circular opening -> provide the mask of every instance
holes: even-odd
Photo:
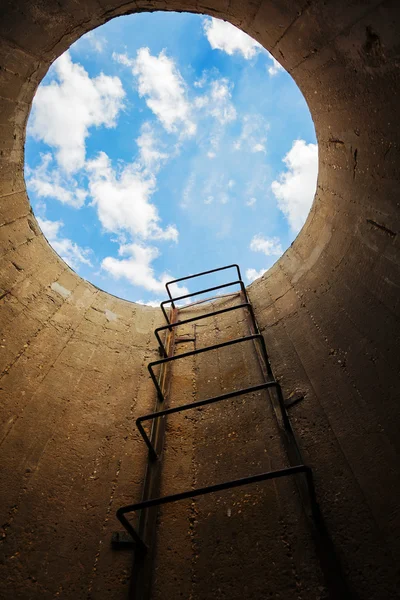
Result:
[[[157,305],[168,279],[230,263],[240,263],[248,284],[268,269],[292,242],[306,220],[315,192],[317,173],[317,148],[313,123],[304,98],[294,82],[273,57],[256,42],[227,22],[199,15],[163,12],[138,14],[114,20],[81,38],[53,64],[36,93],[28,125],[25,158],[25,175],[30,198],[41,229],[56,252],[83,277],[112,294],[135,301]],[[186,288],[177,286],[175,293],[184,293]]]

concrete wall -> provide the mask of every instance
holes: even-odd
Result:
[[[287,395],[298,388],[306,397],[291,412],[302,447],[316,473],[317,491],[328,527],[352,582],[362,599],[395,598],[395,557],[399,555],[399,358],[399,118],[399,50],[400,10],[396,1],[331,0],[327,1],[245,0],[174,1],[120,3],[115,0],[35,0],[3,1],[0,25],[0,195],[1,399],[4,469],[1,484],[4,563],[0,566],[11,580],[7,597],[85,597],[121,597],[129,572],[129,559],[105,552],[114,508],[138,493],[144,457],[131,433],[135,411],[152,405],[152,391],[142,369],[156,350],[151,333],[160,313],[113,298],[83,281],[59,260],[42,236],[30,211],[23,176],[24,131],[33,94],[52,61],[82,34],[112,17],[140,10],[187,9],[223,17],[247,31],[268,48],[297,81],[310,107],[318,137],[320,162],[318,188],[311,215],[296,241],[269,273],[249,288],[273,361]],[[72,555],[79,571],[68,577]]]

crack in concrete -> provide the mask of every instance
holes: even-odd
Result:
[[[329,45],[333,43],[338,38],[343,35],[347,35],[351,29],[371,13],[375,11],[377,7],[378,7],[386,1],[384,0],[379,0],[378,2],[374,3],[362,14],[336,34],[331,39],[327,35],[326,42],[321,45],[318,49],[310,53],[305,57],[291,69],[287,72],[292,73],[308,60],[311,56],[312,57],[316,56]]]
[[[396,237],[397,233],[392,230],[388,228],[384,225],[377,222],[371,219],[366,219],[366,222],[386,233],[388,236],[393,238]]]
[[[317,0],[309,0],[304,6],[302,9],[297,12],[296,16],[291,22],[282,34],[278,39],[274,45],[271,50],[273,51],[281,41],[295,24],[303,15],[316,1]]]
[[[354,151],[353,156],[353,179],[355,179],[358,162],[358,150],[357,147]]]

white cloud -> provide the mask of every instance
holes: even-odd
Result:
[[[286,172],[281,172],[277,180],[273,181],[271,187],[274,194],[277,199],[279,209],[283,212],[287,219],[291,228],[294,232],[298,232],[303,225],[307,217],[312,204],[316,189],[318,169],[318,148],[316,144],[308,144],[303,140],[295,140],[291,149],[286,155],[283,160],[287,168]]]
[[[125,66],[129,67],[133,67],[135,63],[135,60],[130,58],[127,54],[122,54],[114,52],[113,52],[112,56],[113,60]]]
[[[53,160],[51,153],[47,153],[41,156],[42,160],[39,166],[35,169],[26,168],[25,172],[26,174],[28,191],[33,191],[41,198],[52,198],[76,208],[80,208],[84,205],[87,195],[87,191],[79,187],[78,183],[71,177],[65,177],[59,169],[50,167]]]
[[[155,135],[154,129],[152,127],[147,121],[141,126],[141,134],[136,141],[139,151],[139,163],[146,169],[154,173],[158,171],[162,164],[164,162],[168,159],[169,155],[166,153],[160,151],[157,147],[158,141]]]
[[[125,54],[113,54],[114,60],[131,68],[132,73],[137,80],[139,94],[144,100],[168,133],[173,133],[178,136],[178,143],[175,147],[176,152],[180,151],[183,139],[193,136],[196,132],[200,132],[199,140],[207,139],[209,146],[207,153],[209,159],[216,158],[221,137],[226,126],[237,118],[237,113],[232,101],[232,92],[233,84],[226,78],[211,78],[207,72],[203,73],[202,80],[197,82],[195,86],[204,88],[203,95],[193,96],[193,89],[189,89],[174,61],[163,51],[157,56],[152,56],[148,48],[139,48],[136,58],[131,58]]]
[[[190,105],[186,97],[187,92],[185,83],[173,60],[162,51],[158,56],[151,55],[148,48],[143,47],[138,50],[136,59],[130,59],[127,55],[113,54],[115,60],[132,68],[132,73],[137,78],[139,95],[145,99],[147,105],[157,117],[168,132],[178,132],[191,137],[196,131],[196,126],[192,119]]]
[[[106,230],[116,233],[128,232],[132,235],[147,239],[171,240],[176,242],[178,238],[178,232],[175,226],[171,225],[164,229],[159,226],[160,219],[156,206],[151,203],[150,199],[156,188],[156,176],[146,168],[142,169],[139,163],[125,165],[118,173],[113,169],[110,158],[104,152],[100,152],[96,158],[88,162],[86,167],[89,175],[89,190],[97,209],[100,222]],[[144,142],[142,137],[140,150],[148,164],[153,164],[154,160],[158,161],[160,156],[155,155],[152,143]]]
[[[199,96],[194,99],[194,105],[196,109],[200,109],[205,107],[208,104],[209,100],[207,96]]]
[[[104,52],[105,48],[107,44],[107,39],[104,37],[99,35],[93,31],[91,31],[84,36],[83,39],[87,40],[94,51],[100,53]]]
[[[70,239],[60,237],[59,231],[63,226],[63,221],[52,221],[38,217],[37,220],[43,233],[53,248],[65,261],[69,266],[76,270],[77,270],[81,264],[92,266],[89,256],[92,252],[92,250],[82,248]]]
[[[217,49],[223,51],[230,55],[237,53],[241,54],[244,58],[248,60],[254,57],[262,48],[262,46],[245,33],[228,22],[213,18],[205,18],[203,22],[204,31],[212,49]]]
[[[256,153],[257,152],[266,152],[265,145],[260,143],[256,143],[252,148],[252,151]]]
[[[269,52],[268,55],[273,64],[268,67],[268,72],[270,76],[274,76],[278,74],[280,71],[284,71],[283,67],[280,64]]]
[[[260,252],[268,256],[281,256],[283,252],[283,249],[280,241],[278,237],[274,237],[270,238],[264,237],[260,234],[253,236],[250,245],[250,249],[255,252]],[[263,268],[258,271],[252,268],[247,269],[245,274],[248,281],[251,282],[260,277],[267,271],[267,268]]]
[[[266,271],[266,269],[260,269],[258,272],[256,269],[250,268],[246,270],[245,275],[247,279],[250,283],[262,276]]]
[[[247,60],[254,58],[260,52],[267,55],[272,64],[267,65],[267,69],[270,76],[275,76],[279,72],[284,70],[278,61],[256,41],[238,28],[227,22],[213,18],[206,18],[203,22],[203,29],[212,49],[220,50],[225,52],[229,55],[240,54]],[[203,82],[201,80],[194,84],[201,88]]]
[[[263,152],[266,153],[267,132],[269,128],[269,125],[261,115],[253,114],[246,114],[242,120],[242,129],[239,138],[235,141],[233,146],[235,150],[241,150],[246,149],[253,153]]]
[[[264,237],[260,234],[253,236],[250,245],[250,249],[255,252],[260,252],[269,257],[281,256],[283,252],[283,249],[280,241],[278,237],[274,237],[270,238]],[[246,277],[249,282],[252,282],[262,276],[269,268],[262,268],[258,271],[253,268],[248,268],[245,273]],[[255,198],[251,199],[255,201]]]
[[[253,237],[250,244],[250,248],[252,251],[264,253],[267,256],[280,256],[283,252],[282,246],[280,241],[278,237],[266,238],[259,234]]]
[[[232,90],[234,86],[232,82],[226,77],[214,78],[206,71],[204,71],[201,80],[194,83],[194,87],[209,88],[202,96],[195,97],[193,101],[193,106],[196,113],[197,119],[212,117],[216,120],[216,124],[220,125],[208,134],[213,152],[218,148],[223,127],[237,118],[237,112],[232,102]]]
[[[212,116],[222,125],[224,125],[236,119],[237,114],[236,110],[231,101],[231,86],[226,78],[221,78],[211,82],[209,98],[208,113]]]
[[[203,88],[207,82],[208,77],[207,76],[207,72],[205,71],[203,71],[201,78],[195,81],[194,83],[194,87],[199,88]]]
[[[161,302],[161,300],[155,300],[144,302],[146,301],[141,300],[137,300],[134,302],[147,306],[154,307],[156,308],[160,306]]]
[[[67,173],[72,173],[83,167],[85,159],[85,140],[89,134],[89,128],[103,126],[110,128],[116,126],[116,119],[123,106],[123,101],[125,94],[119,78],[106,76],[102,73],[94,78],[90,78],[85,69],[80,65],[72,62],[70,54],[66,52],[55,62],[53,67],[57,80],[53,80],[47,85],[41,85],[38,89],[34,100],[29,123],[28,131],[35,139],[43,141],[56,149],[56,157],[59,164]]]
[[[53,221],[38,217],[37,220],[42,231],[45,236],[49,241],[57,239],[59,230],[64,224],[60,221]]]
[[[257,200],[255,197],[253,197],[249,199],[246,202],[246,206],[252,207],[253,206],[256,204]]]
[[[119,255],[127,258],[118,259],[111,257],[106,257],[102,262],[102,268],[116,279],[124,278],[134,285],[142,287],[148,291],[158,293],[165,292],[165,283],[173,278],[167,273],[163,273],[160,278],[156,278],[154,274],[154,270],[151,264],[159,255],[158,249],[154,247],[141,245],[133,243],[133,244],[122,245],[119,250]],[[188,292],[187,288],[175,284],[171,289],[173,295],[184,295]]]

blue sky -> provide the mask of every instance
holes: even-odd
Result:
[[[296,237],[310,209],[315,190],[317,171],[317,148],[313,123],[304,99],[291,77],[254,41],[228,23],[198,15],[159,12],[139,14],[115,19],[80,39],[51,68],[37,91],[28,125],[25,160],[25,174],[29,196],[39,223],[52,246],[77,273],[106,291],[129,300],[153,304],[166,296],[162,286],[169,279],[234,262],[240,263],[247,284],[271,266]],[[179,286],[174,292],[185,293],[185,286]]]

